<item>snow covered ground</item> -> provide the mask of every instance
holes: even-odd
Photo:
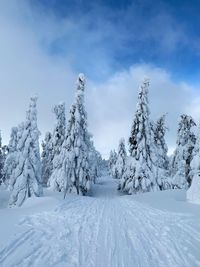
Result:
[[[6,202],[9,193],[0,190],[1,203],[0,216],[0,267],[22,266],[51,267],[55,266],[78,267],[155,267],[159,266],[168,267],[193,267],[200,266],[200,206],[185,202],[185,191],[178,190],[141,194],[129,196],[120,194],[116,189],[116,180],[103,176],[93,188],[91,196],[85,197],[70,195],[63,201],[62,194],[45,191],[45,197],[41,198],[30,199],[20,208],[6,209]]]

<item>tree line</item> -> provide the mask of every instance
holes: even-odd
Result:
[[[2,140],[0,135],[0,184],[3,184],[10,192],[9,207],[21,206],[27,198],[34,196],[43,196],[43,187],[48,187],[55,191],[63,192],[64,196],[69,193],[84,195],[90,190],[91,186],[101,174],[105,166],[105,161],[103,161],[101,155],[95,148],[91,134],[88,130],[87,117],[84,100],[85,86],[85,78],[83,74],[79,74],[76,85],[76,90],[75,99],[70,109],[68,122],[66,119],[64,102],[53,107],[53,112],[55,116],[55,125],[52,132],[47,132],[42,143],[42,153],[40,154],[39,138],[40,134],[37,124],[37,97],[31,97],[29,107],[26,113],[26,119],[16,127],[12,127],[9,144],[6,146],[2,146]],[[125,140],[122,138],[119,143],[118,152],[111,151],[108,163],[109,171],[112,176],[119,180],[118,189],[129,194],[170,189],[188,189],[188,195],[193,198],[194,192],[200,192],[200,181],[199,177],[200,163],[200,130],[197,135],[193,132],[196,124],[192,117],[185,114],[181,114],[178,124],[176,148],[172,156],[168,156],[168,148],[165,139],[167,129],[164,114],[155,122],[151,119],[148,97],[149,89],[149,80],[145,79],[142,83],[139,89],[137,104],[130,135],[128,142],[129,148],[129,152],[126,151]]]

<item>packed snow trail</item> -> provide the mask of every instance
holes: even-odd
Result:
[[[119,194],[116,190],[116,181],[107,177],[100,179],[101,184],[94,186],[93,195],[89,197],[69,196],[54,210],[50,212],[42,212],[38,214],[25,217],[20,223],[23,227],[23,231],[12,240],[10,240],[0,252],[0,266],[5,267],[17,266],[54,267],[59,266],[64,267],[177,267],[200,266],[200,229],[197,229],[197,225],[200,225],[200,218],[198,224],[195,218],[189,215],[175,213],[165,212],[152,208],[146,205],[133,200],[132,196],[124,196]]]

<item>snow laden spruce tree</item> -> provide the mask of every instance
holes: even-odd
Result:
[[[101,174],[102,159],[101,155],[95,148],[94,144],[92,140],[92,135],[89,134],[88,137],[89,137],[88,142],[89,156],[88,161],[89,159],[89,172],[90,180],[94,183],[96,183],[96,180]]]
[[[65,166],[66,170],[65,189],[65,193],[85,194],[90,188],[90,184],[91,182],[89,174],[90,174],[89,157],[89,139],[87,127],[87,115],[85,109],[84,100],[85,82],[85,78],[83,74],[79,74],[77,82],[77,85],[75,102],[72,106],[70,112],[70,118],[68,122],[67,133],[67,144],[66,142],[68,152],[66,165]]]
[[[115,150],[111,150],[110,153],[108,162],[109,168],[109,172],[110,174],[114,179],[115,175],[115,166],[117,159],[117,152]]]
[[[7,187],[9,184],[10,178],[13,174],[13,172],[15,169],[18,161],[17,156],[17,147],[19,134],[18,133],[18,127],[13,127],[11,130],[10,140],[8,146],[8,151],[4,166],[3,170],[4,178],[4,183]]]
[[[39,131],[37,125],[37,111],[36,107],[37,97],[32,97],[30,101],[30,105],[26,117],[26,121],[18,127],[19,137],[17,147],[17,163],[15,168],[10,179],[10,186],[12,191],[9,202],[9,206],[21,206],[26,199],[33,196],[37,196],[37,197],[42,195],[41,169],[40,155],[39,148]]]
[[[19,163],[19,143],[22,137],[24,129],[24,122],[21,123],[17,126],[19,127],[13,127],[16,128],[11,131],[11,136],[10,143],[12,143],[12,148],[10,152],[8,152],[8,155],[5,164],[5,169],[4,173],[5,177],[7,177],[8,184],[8,188],[11,192],[13,190],[13,186],[16,180],[15,173],[17,166]],[[13,161],[12,164],[13,165],[9,165],[9,160],[10,162]],[[8,159],[8,163],[7,161]],[[9,159],[10,157],[10,160]]]
[[[6,160],[7,146],[2,146],[2,142],[1,131],[0,133],[0,185],[5,182],[4,168],[5,160]]]
[[[178,125],[177,140],[177,147],[174,153],[173,159],[172,162],[172,184],[173,188],[188,188],[189,185],[190,187],[191,181],[191,177],[190,175],[191,167],[190,165],[192,160],[193,150],[195,145],[196,139],[195,135],[192,130],[192,127],[196,125],[192,117],[184,114],[180,116],[180,120]]]
[[[155,166],[155,170],[156,180],[160,190],[168,189],[171,188],[171,180],[169,177],[169,159],[167,155],[168,149],[167,144],[166,146],[165,136],[167,128],[165,124],[165,115],[162,115],[156,122],[153,126],[153,138],[155,150],[154,151],[154,156],[153,161]]]
[[[125,145],[125,140],[122,138],[119,143],[117,158],[115,163],[113,167],[114,171],[114,178],[119,179],[121,179],[125,171],[126,164],[126,160],[127,156]]]
[[[65,138],[63,143],[59,154],[56,159],[57,161],[57,168],[54,168],[50,179],[52,181],[51,186],[54,190],[64,191],[66,196],[67,193],[84,194],[89,190],[91,181],[91,170],[92,166],[89,164],[90,160],[90,153],[94,150],[91,147],[90,135],[89,135],[87,127],[87,115],[85,109],[84,100],[85,82],[85,78],[83,74],[79,74],[77,82],[77,85],[75,101],[70,110],[69,118],[66,130]]]
[[[41,156],[42,170],[42,181],[44,186],[47,186],[48,182],[49,179],[52,173],[53,169],[53,157],[54,159],[53,149],[52,134],[49,132],[47,132],[44,139],[42,143],[42,152]]]
[[[56,121],[55,126],[53,133],[52,141],[53,143],[53,154],[56,155],[60,153],[61,147],[64,141],[65,137],[66,124],[65,109],[65,105],[64,103],[60,103],[54,107],[53,111],[56,117]]]
[[[187,192],[187,199],[191,202],[198,204],[200,204],[200,125],[199,123],[198,129],[196,141],[195,146],[193,150],[193,155],[192,160],[190,166],[191,167],[190,174],[192,181],[191,185]]]
[[[150,113],[148,105],[148,96],[149,80],[145,79],[140,87],[139,91],[138,100],[136,111],[129,140],[129,147],[130,157],[127,163],[126,170],[120,182],[119,189],[127,192],[131,194],[135,192],[145,192],[153,190],[157,190],[159,188],[155,178],[154,171],[153,161],[154,155],[153,156],[154,148],[152,151],[152,137],[150,121],[149,117]]]
[[[52,139],[53,140],[49,141],[48,149],[52,146],[52,152],[48,151],[52,156],[53,157],[49,156],[48,160],[51,160],[45,163],[49,166],[48,170],[52,169],[48,175],[50,176],[45,178],[48,182],[48,186],[49,186],[54,190],[58,191],[62,191],[64,185],[60,185],[60,177],[58,176],[54,176],[53,173],[55,174],[61,167],[60,154],[63,143],[65,139],[66,123],[65,109],[65,105],[64,103],[60,103],[54,107],[53,111],[55,115],[56,119],[55,126],[53,132]]]

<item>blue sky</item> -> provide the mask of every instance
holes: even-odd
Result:
[[[71,62],[77,71],[80,69],[86,72],[91,78],[100,79],[104,79],[116,71],[130,66],[137,63],[150,63],[170,71],[175,79],[184,79],[198,83],[198,79],[200,72],[200,61],[199,30],[200,18],[199,14],[200,8],[200,2],[196,0],[189,1],[185,0],[181,1],[151,1],[147,0],[125,1],[92,1],[40,0],[31,0],[30,2],[33,9],[37,12],[47,14],[51,14],[58,21],[69,20],[73,25],[73,29],[66,31],[52,42],[47,44],[44,39],[40,41],[48,53],[69,57],[71,57]],[[99,68],[97,62],[104,68]]]
[[[200,56],[199,17],[200,5],[199,1],[151,1],[147,0],[127,1],[94,1],[34,0],[1,0],[0,5],[0,88],[1,101],[0,110],[0,128],[2,132],[4,144],[9,141],[10,129],[24,120],[30,96],[37,94],[39,98],[38,103],[38,123],[42,139],[46,131],[52,131],[54,125],[53,106],[61,101],[66,103],[66,116],[68,117],[70,107],[74,99],[75,81],[79,72],[85,73],[87,82],[86,93],[86,107],[88,114],[89,130],[93,133],[96,147],[106,158],[109,154],[110,149],[117,148],[119,139],[124,136],[128,140],[136,106],[138,87],[145,75],[149,77],[151,81],[149,96],[151,117],[154,121],[160,116],[167,113],[167,125],[169,129],[167,140],[170,152],[174,149],[176,141],[177,122],[180,114],[186,113],[194,117],[197,123],[200,119]]]

